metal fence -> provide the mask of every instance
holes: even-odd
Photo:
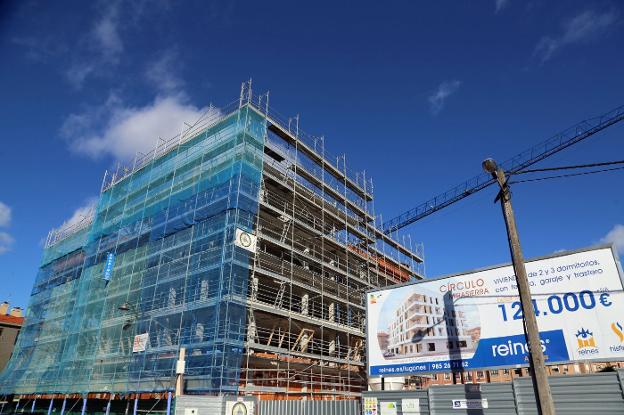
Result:
[[[317,400],[313,401],[289,400],[277,400],[273,401],[260,401],[258,415],[361,415],[361,406],[359,401],[352,400],[324,401]]]
[[[374,391],[364,392],[362,414],[367,415],[375,415],[387,413],[396,413],[396,415],[451,415],[487,415],[491,414],[512,415],[538,415],[531,378],[518,378],[506,383],[432,386],[428,390],[416,391]],[[549,377],[549,381],[558,415],[603,414],[624,414],[624,370],[614,372],[568,376]],[[260,415],[271,415],[273,412],[260,412]],[[285,412],[284,415],[294,415],[298,412]],[[409,407],[405,408],[407,402]]]
[[[624,398],[623,389],[624,371],[592,374],[585,375],[553,377],[549,379],[557,414],[624,414]],[[518,415],[538,414],[533,389],[530,377],[514,380],[514,386]]]
[[[456,415],[469,414],[486,414],[509,415],[516,415],[513,383],[494,383],[490,384],[468,384],[430,387],[429,392],[430,414],[452,414]]]

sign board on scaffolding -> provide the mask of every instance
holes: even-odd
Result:
[[[178,360],[176,363],[176,374],[184,374],[185,372],[185,360]]]
[[[513,267],[507,265],[436,279],[431,279],[373,291],[367,294],[367,334],[369,374],[373,376],[390,376],[482,368],[520,367],[528,365],[528,347],[524,335],[522,314]],[[544,354],[549,364],[594,360],[617,361],[624,359],[624,298],[621,268],[615,249],[611,246],[600,246],[595,248],[563,253],[528,261],[526,266]]]
[[[254,415],[254,402],[252,401],[243,400],[242,398],[238,398],[237,401],[226,401],[226,412],[225,410],[226,415]]]
[[[115,254],[109,252],[107,255],[106,263],[105,263],[103,275],[103,279],[107,281],[110,281],[112,274],[115,261]]]
[[[239,228],[236,228],[235,233],[235,245],[251,252],[255,252],[256,250],[257,237],[253,234],[243,230]]]
[[[149,333],[144,333],[135,336],[134,339],[132,352],[134,353],[137,352],[141,352],[146,350],[149,339]]]

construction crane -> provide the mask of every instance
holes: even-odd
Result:
[[[620,106],[602,115],[582,121],[527,150],[522,152],[500,164],[503,169],[511,174],[516,173],[573,145],[580,142],[612,125],[624,120],[624,106]],[[387,235],[409,225],[459,201],[497,182],[491,175],[484,173],[470,179],[398,216],[383,223],[382,227],[385,234]]]

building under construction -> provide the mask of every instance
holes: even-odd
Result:
[[[250,82],[242,85],[240,98],[228,107],[210,108],[202,118],[169,140],[161,140],[150,153],[137,155],[132,164],[105,174],[96,208],[82,222],[50,231],[27,311],[26,321],[9,365],[0,376],[0,394],[30,397],[82,396],[104,399],[115,396],[157,397],[172,391],[188,394],[254,395],[262,399],[355,399],[367,386],[365,354],[365,294],[368,290],[423,277],[423,250],[409,239],[383,233],[374,209],[372,180],[347,168],[345,156],[335,158],[326,152],[324,139],[301,132],[298,118],[282,118],[268,107],[268,94],[253,96]]]

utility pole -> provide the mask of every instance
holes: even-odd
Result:
[[[511,202],[511,194],[505,173],[496,163],[493,159],[486,159],[482,165],[485,171],[491,174],[497,181],[501,189],[497,199],[500,199],[507,230],[509,244],[522,310],[524,327],[529,349],[529,362],[532,374],[532,379],[539,415],[555,415],[555,409],[545,367],[545,360],[540,339],[536,316],[531,297],[530,287],[516,226],[514,213]]]

